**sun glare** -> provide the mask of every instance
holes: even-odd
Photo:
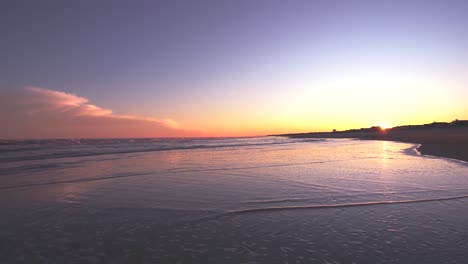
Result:
[[[387,124],[380,124],[379,126],[381,130],[385,131],[386,130],[392,127]]]

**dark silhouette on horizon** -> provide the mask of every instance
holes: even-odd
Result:
[[[279,136],[285,136],[293,138],[356,138],[366,140],[386,140],[420,144],[422,145],[417,149],[423,154],[426,154],[451,158],[468,161],[468,120],[460,120],[456,119],[451,122],[436,122],[420,125],[409,125],[397,126],[392,128],[384,129],[379,126],[373,126],[368,128],[352,129],[341,131],[336,131],[335,129],[331,132],[315,132],[288,134],[276,135]]]

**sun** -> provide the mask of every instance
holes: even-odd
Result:
[[[381,130],[385,131],[386,130],[390,128],[391,128],[391,126],[385,123],[381,123],[379,126]]]

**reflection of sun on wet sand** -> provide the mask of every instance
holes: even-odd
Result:
[[[450,123],[434,123],[422,125],[407,126],[403,126],[385,129],[378,127],[374,127],[362,129],[355,129],[343,131],[329,132],[304,133],[300,134],[286,134],[285,136],[297,138],[354,138],[374,140],[388,140],[422,144],[418,150],[423,154],[439,156],[468,161],[468,120],[456,120]]]

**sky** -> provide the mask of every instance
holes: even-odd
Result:
[[[87,1],[39,1],[5,0],[0,5],[0,138],[153,137],[246,136],[368,127],[375,125],[393,126],[468,119],[468,1],[462,1],[242,1],[139,1]]]

